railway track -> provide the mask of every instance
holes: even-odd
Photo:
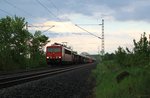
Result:
[[[62,73],[73,70],[81,68],[90,64],[83,64],[85,65],[77,66],[72,66],[60,68],[55,69],[41,70],[40,72],[40,70],[32,72],[19,73],[17,74],[18,73],[11,75],[6,75],[0,76],[0,89],[9,87],[20,84],[27,82],[36,80],[46,77],[54,76],[54,75]]]

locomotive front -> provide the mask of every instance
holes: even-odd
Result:
[[[62,47],[60,46],[48,46],[46,49],[46,58],[47,64],[61,64],[62,60]]]

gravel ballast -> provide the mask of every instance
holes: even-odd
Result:
[[[79,69],[78,69],[71,71],[67,72],[57,75],[50,77],[45,78],[38,80],[26,83],[11,87],[3,89],[0,90],[0,98],[92,98],[93,96],[92,97],[93,90],[95,83],[94,79],[91,77],[90,77],[92,69],[95,68],[96,64],[91,64]]]

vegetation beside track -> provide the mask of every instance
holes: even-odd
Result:
[[[130,51],[127,47],[126,50],[121,47],[118,48],[118,50],[111,54],[106,53],[103,58],[103,62],[97,65],[97,67],[93,72],[94,77],[96,78],[96,82],[95,93],[96,98],[150,98],[150,87],[149,83],[150,79],[150,42],[148,42],[147,38],[145,33],[144,33],[140,40],[137,43],[134,39],[134,46],[133,51]]]
[[[26,27],[26,23],[25,18],[15,16],[13,17],[6,16],[8,17],[2,18],[0,20],[0,71],[10,71],[24,69],[32,69],[30,68],[45,66],[46,64],[44,51],[43,53],[42,49],[42,45],[46,43],[48,39],[46,36],[41,34],[41,31],[36,31],[35,33],[31,33],[24,27]]]

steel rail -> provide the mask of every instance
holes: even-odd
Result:
[[[9,87],[20,84],[25,83],[31,81],[37,80],[45,77],[52,76],[62,73],[73,70],[81,68],[90,64],[86,64],[84,65],[78,66],[74,66],[62,68],[48,70],[40,71],[29,73],[24,73],[16,75],[9,76],[0,78],[0,89]]]

